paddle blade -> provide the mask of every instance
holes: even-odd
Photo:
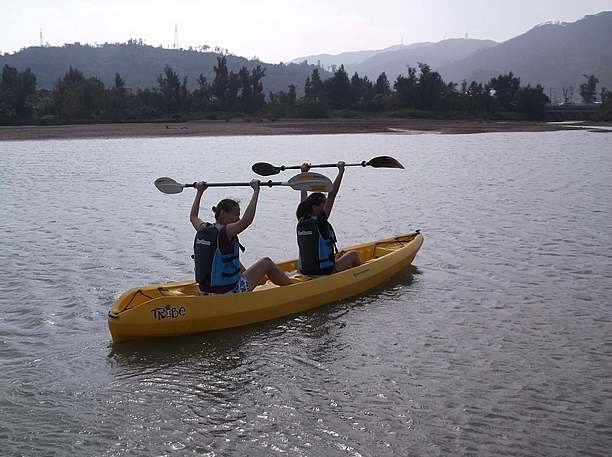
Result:
[[[168,194],[174,194],[182,192],[184,186],[183,185],[168,177],[161,177],[155,180],[154,184],[157,188],[159,190],[163,193]]]
[[[365,164],[371,166],[375,168],[395,168],[404,169],[404,166],[398,161],[392,157],[388,156],[379,156],[372,159]]]
[[[262,162],[257,162],[252,167],[252,171],[260,175],[264,176],[268,176],[278,174],[281,170],[281,168],[268,163]]]
[[[327,192],[331,191],[333,185],[331,181],[327,176],[316,173],[308,172],[306,173],[301,173],[291,178],[287,183],[287,184],[295,190],[315,192]]]

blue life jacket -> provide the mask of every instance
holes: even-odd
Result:
[[[336,237],[332,226],[326,221],[328,236],[326,239],[321,233],[316,218],[310,216],[299,219],[297,226],[297,241],[299,249],[299,269],[302,274],[311,275],[317,275],[330,274],[333,270],[335,266],[335,250]]]
[[[224,254],[219,250],[219,235],[224,226],[219,224],[209,224],[200,230],[195,234],[194,245],[195,278],[200,286],[213,287],[225,286],[229,289],[239,282],[240,276],[239,243],[237,238],[230,253]]]

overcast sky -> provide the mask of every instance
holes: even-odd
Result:
[[[439,41],[445,38],[469,37],[502,41],[525,32],[537,24],[547,21],[573,22],[586,15],[612,9],[612,0],[379,0],[213,0],[100,0],[96,1],[58,0],[0,0],[0,52],[13,52],[23,47],[38,45],[40,28],[43,33],[43,40],[51,45],[78,42],[85,43],[124,42],[131,38],[141,38],[149,45],[172,47],[176,24],[180,47],[206,45],[223,47],[235,54],[250,58],[256,56],[266,62],[288,61],[304,55],[366,49],[377,49],[401,43],[402,37],[405,44],[422,41]]]

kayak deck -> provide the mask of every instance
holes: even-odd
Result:
[[[423,242],[423,237],[418,231],[412,233],[378,241],[358,245],[339,250],[337,257],[351,250],[357,251],[363,263],[359,266],[332,275],[315,277],[297,273],[297,259],[278,263],[279,268],[299,282],[289,286],[277,286],[269,281],[246,293],[203,296],[197,295],[197,285],[194,280],[152,285],[128,290],[119,297],[109,312],[108,322],[113,341],[180,335],[240,326],[301,312],[329,302],[350,297],[367,290],[381,283],[411,263]]]

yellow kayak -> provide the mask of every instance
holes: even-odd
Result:
[[[358,251],[363,264],[357,267],[327,276],[313,277],[295,273],[291,276],[300,281],[292,285],[279,287],[269,282],[255,288],[252,292],[205,296],[197,296],[197,285],[193,280],[163,284],[156,284],[128,290],[117,299],[108,314],[108,325],[114,342],[129,340],[191,334],[246,325],[305,311],[333,301],[345,299],[377,286],[411,264],[423,242],[423,236],[417,231],[412,233],[378,241],[357,245],[341,250],[338,256],[350,250]],[[297,259],[277,264],[284,272],[297,272]]]

